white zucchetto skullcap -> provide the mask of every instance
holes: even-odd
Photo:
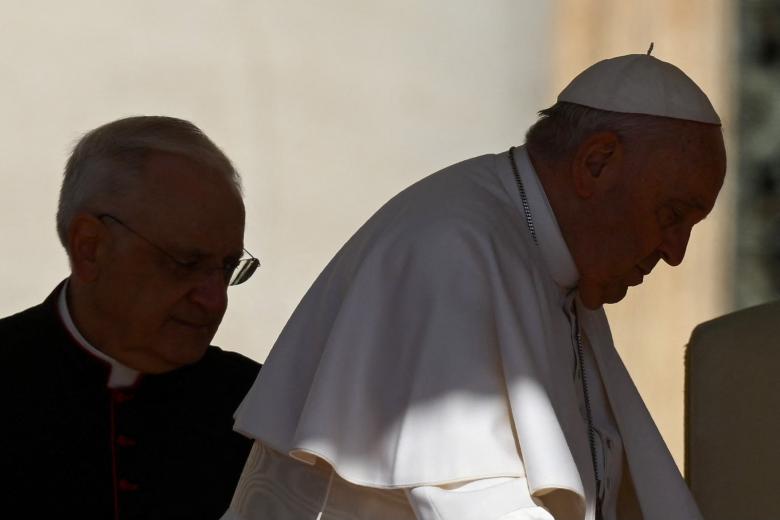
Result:
[[[597,109],[616,112],[642,114],[701,122],[709,124],[721,125],[720,119],[706,95],[684,72],[672,64],[660,60],[648,54],[627,55],[604,60],[592,65],[574,78],[558,97],[558,102],[569,102]]]

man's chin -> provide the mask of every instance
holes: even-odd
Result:
[[[627,293],[628,287],[624,285],[617,285],[604,287],[581,285],[579,289],[579,293],[580,299],[585,307],[591,310],[595,310],[601,307],[605,304],[611,304],[616,303],[624,299]]]
[[[196,363],[202,359],[206,352],[214,335],[214,331],[200,331],[200,333],[183,334],[170,334],[160,340],[156,349],[159,358],[167,364],[169,370],[171,370]]]
[[[203,358],[208,348],[208,344],[181,344],[174,348],[166,349],[165,356],[166,360],[173,369],[196,363]]]
[[[615,291],[607,295],[604,300],[603,304],[612,304],[617,303],[625,298],[628,290],[628,286],[619,291]]]

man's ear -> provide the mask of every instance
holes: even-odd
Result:
[[[623,146],[616,133],[609,131],[594,133],[584,140],[577,149],[572,164],[572,172],[575,189],[580,198],[589,198],[600,187],[606,187],[616,176],[611,173],[619,175],[623,157]]]
[[[84,282],[94,281],[98,277],[100,270],[100,263],[99,259],[103,251],[107,237],[106,228],[102,221],[93,215],[85,213],[79,213],[72,220],[69,226],[67,240],[71,266],[72,274]]]

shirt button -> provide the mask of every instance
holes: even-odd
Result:
[[[112,396],[115,402],[120,403],[120,404],[130,400],[134,397],[131,393],[116,390],[112,392]]]
[[[116,440],[117,444],[121,447],[125,448],[127,447],[131,447],[136,445],[136,443],[135,439],[128,437],[124,435],[119,435]]]
[[[139,489],[139,485],[134,483],[132,483],[125,479],[121,479],[119,482],[119,489],[124,492],[136,491]]]

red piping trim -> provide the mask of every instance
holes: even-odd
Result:
[[[111,436],[110,440],[111,444],[112,472],[112,482],[114,502],[114,519],[119,520],[119,504],[117,472],[116,452],[116,448],[114,440],[116,436],[115,414],[114,397],[115,391],[112,390],[109,395],[110,399],[110,426]]]

